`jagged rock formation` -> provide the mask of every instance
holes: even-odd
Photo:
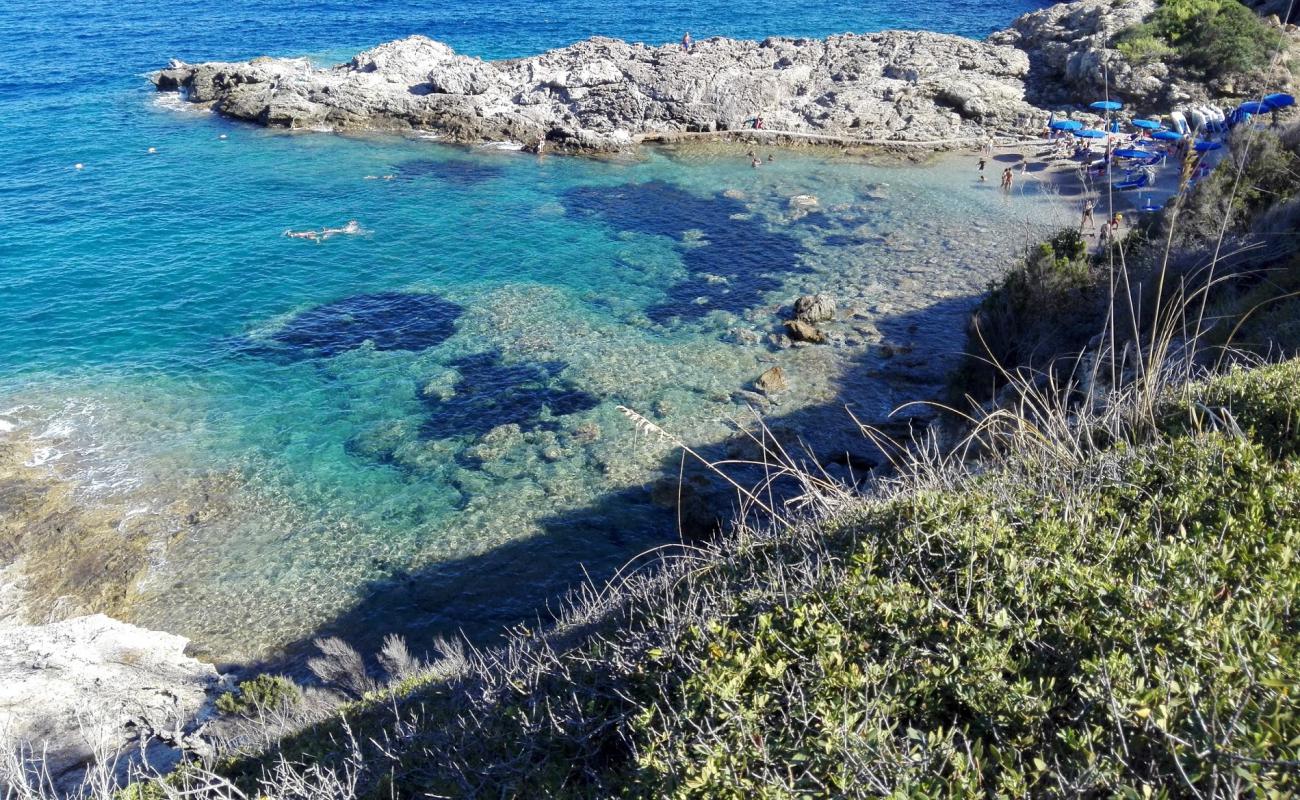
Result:
[[[27,743],[48,748],[42,761],[57,785],[65,789],[74,789],[91,758],[122,754],[121,769],[144,753],[153,767],[166,768],[178,758],[176,747],[189,742],[196,721],[207,707],[209,691],[219,683],[215,668],[184,655],[188,640],[180,636],[146,630],[98,614],[47,624],[0,628],[0,729],[8,745]]]
[[[1080,0],[1054,5],[1019,17],[1008,30],[997,32],[988,38],[991,43],[1017,47],[1027,53],[1030,65],[1027,81],[1027,97],[1033,103],[1045,106],[1099,99],[1109,95],[1125,98],[1131,102],[1159,97],[1164,91],[1169,75],[1166,65],[1156,63],[1134,70],[1110,44],[1111,38],[1121,31],[1141,22],[1155,10],[1156,0],[1133,0],[1115,6],[1108,0]]]
[[[1116,35],[1144,21],[1156,9],[1156,0],[1132,0],[1118,4],[1108,0],[1077,0],[1059,4],[1019,17],[1009,29],[990,35],[989,43],[1016,47],[1026,52],[1031,63],[1026,83],[1026,99],[1040,106],[1060,106],[1110,97],[1147,111],[1163,110],[1189,102],[1204,102],[1221,95],[1251,97],[1262,86],[1284,87],[1292,81],[1285,62],[1254,75],[1223,76],[1207,85],[1202,76],[1190,74],[1174,60],[1133,65],[1114,46]],[[1259,13],[1270,13],[1274,6],[1270,0],[1251,0]]]
[[[772,38],[759,42],[715,38],[699,42],[689,54],[678,46],[655,47],[598,37],[529,58],[493,63],[460,55],[445,45],[420,35],[383,44],[335,68],[317,68],[300,59],[256,59],[247,63],[175,63],[153,76],[159,90],[184,90],[191,101],[209,104],[227,116],[271,126],[332,129],[418,129],[436,131],[451,140],[470,142],[506,140],[578,150],[620,150],[650,132],[735,130],[751,126],[760,115],[766,129],[905,142],[924,142],[981,137],[992,131],[1034,131],[1046,116],[1023,100],[1029,58],[1016,48],[926,32],[889,31],[875,34],[834,36],[823,40]]]

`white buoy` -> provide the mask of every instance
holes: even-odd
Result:
[[[225,134],[220,134],[218,138],[221,140],[223,140],[227,139],[227,135]]]
[[[77,163],[75,164],[74,165],[74,169],[78,170],[82,170],[85,166],[81,163]]]
[[[149,147],[147,151],[150,154],[155,154],[157,151],[155,147]]]

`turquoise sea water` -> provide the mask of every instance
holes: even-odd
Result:
[[[654,42],[718,34],[752,37],[918,27],[982,36],[1037,3],[820,3],[501,3],[53,3],[0,11],[0,437],[22,437],[33,449],[25,467],[76,482],[81,501],[166,520],[134,619],[191,636],[216,657],[253,660],[327,629],[360,636],[382,630],[486,632],[529,616],[585,572],[597,579],[636,552],[676,537],[674,515],[647,487],[673,457],[669,444],[640,437],[615,407],[629,405],[702,447],[724,441],[747,411],[736,394],[772,363],[785,367],[795,385],[772,415],[773,424],[848,427],[844,406],[875,416],[910,398],[918,361],[949,361],[962,346],[961,319],[974,296],[1024,238],[1062,213],[1031,178],[1011,199],[976,183],[966,160],[925,167],[882,166],[820,153],[783,153],[756,171],[738,148],[659,149],[620,159],[543,158],[489,148],[457,149],[418,139],[280,133],[230,123],[155,93],[142,75],[174,56],[192,60],[307,54],[327,62],[396,36],[422,32],[476,56],[520,56],[598,33]],[[917,355],[900,365],[849,338],[846,346],[781,350],[749,342],[779,330],[778,307],[803,291],[828,291]],[[352,219],[362,231],[316,243],[282,236],[284,230],[340,226]],[[803,216],[789,198],[816,195],[819,211]]]

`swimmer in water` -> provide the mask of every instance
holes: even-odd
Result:
[[[320,232],[321,238],[326,238],[338,234],[351,235],[361,233],[361,228],[359,224],[356,220],[350,220],[344,226],[336,228],[323,228]]]
[[[767,160],[769,163],[774,162],[774,155],[770,153],[767,157]]]
[[[751,166],[754,168],[760,167],[762,163],[756,156],[751,162]]]

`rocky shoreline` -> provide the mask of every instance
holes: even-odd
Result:
[[[991,136],[1026,137],[1039,134],[1052,111],[1067,110],[1111,92],[1150,112],[1163,104],[1205,99],[1205,89],[1159,63],[1130,67],[1113,47],[1115,34],[1140,22],[1155,9],[1155,0],[1114,5],[1107,0],[1075,0],[1028,14],[983,41],[919,30],[837,35],[822,39],[770,37],[760,42],[715,37],[697,43],[688,51],[679,44],[656,46],[598,37],[527,58],[491,62],[459,54],[445,44],[418,35],[380,45],[334,67],[316,67],[307,60],[261,57],[245,62],[173,63],[150,76],[159,91],[174,91],[225,116],[270,127],[341,131],[424,131],[456,143],[515,142],[530,149],[596,153],[630,149],[643,141],[678,137],[746,134],[781,143],[802,141],[941,149],[973,144]]]
[[[432,131],[452,142],[514,141],[535,147],[594,152],[627,149],[649,135],[753,131],[758,117],[764,130],[894,143],[966,143],[995,133],[1016,135],[1037,133],[1049,113],[1026,101],[1033,51],[1019,46],[920,31],[887,31],[816,39],[771,37],[760,42],[713,38],[695,44],[690,53],[679,45],[651,46],[598,37],[529,58],[491,62],[456,54],[449,46],[419,35],[380,45],[335,68],[317,68],[304,59],[257,58],[249,62],[188,64],[176,61],[151,77],[160,91],[178,91],[230,118],[291,129]]]

